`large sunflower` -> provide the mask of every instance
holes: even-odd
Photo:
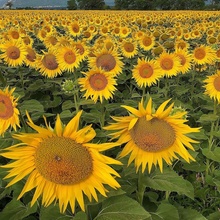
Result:
[[[15,131],[17,126],[20,127],[19,116],[19,112],[17,108],[16,109],[18,99],[16,98],[12,95],[15,89],[16,88],[9,90],[9,88],[7,87],[3,90],[0,89],[0,135],[4,134],[4,133],[10,126],[14,128]]]
[[[94,69],[95,68],[100,68],[104,70],[106,72],[110,73],[115,76],[116,75],[117,75],[122,71],[123,63],[120,59],[121,59],[118,54],[116,50],[108,50],[104,48],[103,50],[99,51],[99,50],[94,52],[95,57],[89,57],[89,66]]]
[[[62,71],[57,61],[57,53],[55,51],[51,50],[47,51],[49,52],[44,52],[44,54],[39,56],[39,57],[36,61],[36,66],[42,74],[43,75],[48,77],[49,78],[53,78],[57,76],[62,74]]]
[[[103,101],[103,97],[107,100],[112,97],[113,94],[116,89],[115,84],[116,86],[116,81],[113,76],[105,72],[101,69],[97,69],[95,70],[90,70],[89,72],[85,73],[84,72],[85,76],[84,78],[79,78],[78,81],[81,86],[81,91],[86,91],[84,95],[86,98],[91,97],[92,100],[96,103],[98,99],[99,98],[101,102]]]
[[[4,59],[5,62],[10,66],[17,66],[22,65],[26,56],[27,52],[25,47],[20,40],[10,40],[12,41],[7,41],[0,45],[0,50],[2,53],[0,56],[0,58]]]
[[[176,76],[180,70],[181,65],[180,60],[180,59],[176,54],[172,53],[163,52],[159,57],[157,60],[158,63],[160,67],[161,71],[165,76],[169,77]]]
[[[202,45],[198,47],[196,47],[193,51],[193,53],[192,58],[195,64],[203,65],[204,64],[211,64],[217,59],[215,50],[213,49],[209,46]]]
[[[136,41],[132,39],[130,39],[126,40],[128,39],[122,41],[120,49],[121,49],[121,52],[124,57],[131,58],[135,56],[138,52],[138,49]]]
[[[155,43],[155,39],[154,36],[148,35],[143,35],[139,40],[140,49],[141,48],[145,50],[145,51],[149,51],[150,50],[154,47]]]
[[[27,56],[26,54],[26,59],[24,61],[27,66],[34,68],[36,67],[36,62],[34,61],[36,61],[38,56],[39,56],[33,47],[29,46],[26,46]]]
[[[191,55],[187,50],[183,49],[177,49],[176,48],[175,53],[180,59],[180,62],[181,66],[179,67],[179,71],[183,74],[187,73],[191,68],[192,62],[192,57]]]
[[[193,132],[199,132],[199,128],[192,128],[185,124],[186,121],[183,117],[187,112],[180,112],[172,113],[173,103],[165,109],[166,106],[170,100],[168,100],[161,104],[156,111],[152,111],[152,100],[150,99],[144,108],[143,98],[138,107],[138,109],[128,106],[122,106],[132,113],[128,116],[120,117],[111,117],[117,122],[105,127],[106,130],[112,130],[117,131],[111,134],[114,138],[118,138],[118,142],[122,144],[126,143],[119,157],[124,157],[130,153],[130,157],[128,161],[128,165],[133,161],[135,162],[136,170],[142,165],[142,172],[146,170],[146,165],[148,165],[148,171],[150,172],[153,164],[155,165],[159,165],[161,172],[163,171],[163,159],[167,164],[171,164],[174,158],[177,159],[177,154],[187,161],[194,160],[185,147],[185,146],[193,151],[194,149],[191,143],[197,143],[196,141],[188,137],[187,134]]]
[[[65,126],[63,125],[58,114],[54,129],[49,126],[45,120],[46,128],[35,125],[28,114],[28,125],[38,133],[23,133],[12,136],[17,139],[23,142],[10,147],[0,154],[2,156],[14,160],[14,161],[1,167],[5,168],[9,168],[8,175],[3,179],[14,178],[8,183],[7,187],[11,186],[24,178],[28,176],[25,184],[18,198],[19,199],[27,192],[36,188],[31,203],[32,206],[42,194],[42,205],[48,206],[55,201],[59,201],[60,212],[65,212],[69,203],[73,213],[75,209],[75,202],[77,201],[82,210],[85,211],[84,198],[83,194],[85,194],[91,202],[92,198],[98,201],[96,190],[106,197],[107,190],[104,185],[104,183],[115,189],[120,186],[113,176],[120,176],[116,171],[109,166],[109,164],[120,164],[119,161],[103,155],[100,153],[117,145],[114,143],[101,143],[103,144],[87,143],[94,138],[96,134],[90,125],[78,130],[80,118],[82,110]]]
[[[156,83],[159,79],[161,76],[160,70],[159,66],[155,60],[138,59],[138,63],[134,68],[132,71],[133,75],[133,77],[135,80],[138,86],[141,87],[151,86],[151,85]]]
[[[80,61],[79,55],[80,56],[75,47],[71,46],[60,46],[58,50],[57,57],[58,62],[60,67],[62,70],[63,71],[73,72],[75,67],[76,68],[79,67]]]
[[[217,100],[218,103],[220,103],[220,71],[218,70],[216,74],[209,76],[204,80],[204,83],[206,83],[205,88],[205,95],[206,93],[209,97],[214,99]]]

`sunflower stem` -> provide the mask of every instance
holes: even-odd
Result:
[[[142,172],[139,168],[138,175],[138,187],[137,196],[137,200],[141,206],[142,204],[143,206],[143,201],[145,189],[145,186],[143,181],[144,179],[144,173],[142,173]]]
[[[168,201],[170,193],[171,192],[167,191],[165,193],[165,200]]]
[[[100,127],[102,128],[104,126],[105,120],[105,106],[103,102],[101,104],[101,109],[100,122]]]
[[[74,101],[76,112],[77,114],[79,112],[79,108],[77,100],[77,94],[74,94]]]
[[[165,76],[165,90],[164,95],[167,100],[168,97],[168,92],[169,86],[168,77]]]
[[[213,133],[217,127],[214,120],[213,122],[212,120],[211,125],[210,135],[208,141],[208,147],[209,151],[212,151],[213,145],[213,141],[214,143],[213,139],[214,137]],[[210,173],[209,172],[210,165],[210,161],[207,157],[206,162],[206,174]],[[214,100],[213,107],[213,114],[216,115],[217,113],[217,104],[216,100]]]

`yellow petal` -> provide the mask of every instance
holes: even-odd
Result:
[[[136,109],[132,107],[124,105],[121,106],[126,109],[132,113],[133,114],[139,117],[141,117],[142,116],[140,112],[141,111],[139,111]]]
[[[82,110],[77,113],[77,114],[66,126],[63,133],[63,136],[68,137],[73,133],[74,133],[78,130],[79,122],[82,112]]]
[[[59,115],[58,113],[55,125],[55,131],[58,137],[59,135],[59,137],[62,136],[63,129],[62,128],[62,123]]]
[[[76,133],[76,139],[75,139],[77,143],[86,143],[93,139],[96,135],[96,132],[95,131],[91,126],[90,124],[89,126],[87,126],[84,128],[80,130]]]

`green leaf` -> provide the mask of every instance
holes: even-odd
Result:
[[[217,211],[213,213],[208,216],[207,215],[207,220],[213,220],[220,219],[220,212],[218,211]]]
[[[67,220],[74,219],[74,220],[76,219],[72,217],[74,216],[69,216],[62,213],[60,213],[59,206],[58,204],[54,205],[51,205],[47,207],[43,207],[42,205],[40,212],[40,218],[38,219],[43,220]]]
[[[204,164],[200,164],[197,162],[192,162],[190,163],[184,163],[183,165],[183,169],[197,172],[202,172],[206,170],[206,165]]]
[[[181,207],[177,207],[177,210],[178,208],[180,220],[190,220],[188,219],[197,220],[207,220],[204,216],[195,210],[191,209],[192,208],[187,208],[183,207],[179,206]]]
[[[42,104],[38,101],[33,99],[29,100],[26,100],[21,103],[20,108],[20,110],[24,115],[26,110],[30,113],[35,112],[39,112],[43,113],[44,112],[44,108]]]
[[[176,192],[179,194],[183,194],[189,197],[189,198],[194,199],[194,189],[191,183],[183,178],[184,177],[179,176],[175,171],[171,170],[164,170],[163,174],[158,171],[154,172],[151,176],[147,177],[144,178],[144,183],[146,186],[151,188],[157,190],[165,191]]]
[[[136,201],[124,195],[120,195],[122,196],[117,196],[109,198],[103,202],[102,210],[100,211],[94,220],[145,220],[148,218],[150,218],[150,214]]]
[[[84,220],[85,219],[86,220],[87,218],[87,216],[85,212],[79,211],[81,212],[76,213],[76,214],[73,219],[74,220]]]
[[[35,206],[30,207],[30,205],[25,206],[24,204],[19,201],[15,199],[14,199],[10,201],[0,213],[0,219],[15,220],[21,220],[26,217],[33,213],[35,213],[37,210],[37,204],[33,205]]]
[[[203,155],[207,157],[207,158],[217,162],[220,162],[220,148],[216,148],[212,151],[211,151],[207,148],[206,148],[202,149],[202,151]]]
[[[202,123],[211,122],[212,122],[216,121],[219,117],[218,115],[212,114],[205,114],[201,115],[201,116],[198,121]]]
[[[208,138],[209,137],[205,134],[205,130],[203,129],[201,129],[200,132],[187,134],[187,136],[193,139],[200,140],[207,140]]]
[[[158,207],[157,211],[156,212],[155,214],[154,212],[155,217],[153,217],[153,220],[161,219],[164,220],[170,220],[170,219],[174,220],[178,220],[180,219],[179,216],[178,211],[175,206],[172,205],[168,203],[161,203]]]
[[[213,181],[217,188],[218,192],[220,192],[220,179],[218,178],[213,178]]]
[[[75,107],[75,105],[73,101],[69,100],[65,101],[64,101],[62,105],[62,110],[65,111],[63,110],[68,110]]]
[[[69,110],[65,110],[61,112],[60,117],[62,119],[68,118],[72,118],[73,117],[73,113]]]

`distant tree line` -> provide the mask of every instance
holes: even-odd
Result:
[[[68,0],[67,3],[67,8],[70,10],[102,10],[106,9],[121,10],[194,10],[215,9],[219,9],[220,7],[220,0],[209,0],[209,4],[207,5],[205,4],[207,0],[115,0],[114,3],[115,3],[114,7],[111,7],[106,5],[104,0]]]

